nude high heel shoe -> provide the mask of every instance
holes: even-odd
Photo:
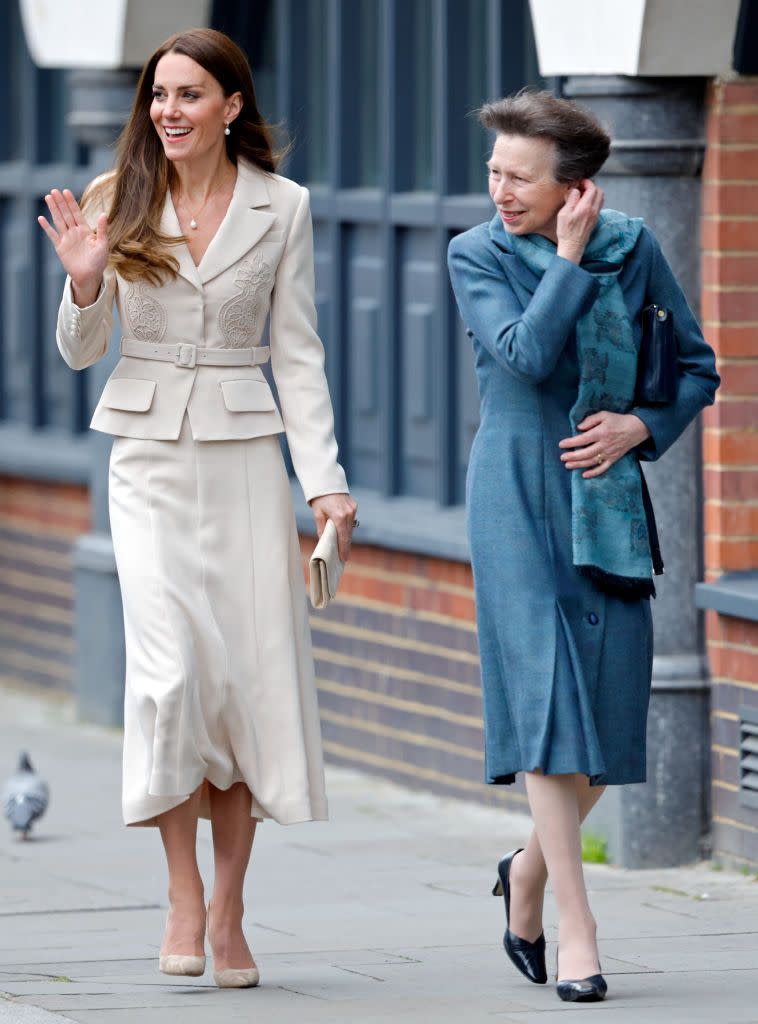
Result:
[[[237,988],[256,987],[259,983],[260,977],[257,967],[242,969],[224,969],[219,971],[213,970],[214,981],[219,988]]]
[[[198,977],[204,975],[206,964],[206,955],[162,954],[159,958],[159,968],[160,972],[168,975]]]
[[[168,975],[198,977],[204,974],[206,963],[206,956],[170,954],[159,957],[159,971]]]
[[[255,987],[259,984],[260,978],[257,966],[246,968],[228,968],[216,971],[214,965],[213,978],[218,988],[240,988]],[[210,904],[207,906],[207,920],[209,920],[210,912]]]

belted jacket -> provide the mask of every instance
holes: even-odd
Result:
[[[293,464],[307,500],[325,493],[347,492],[346,477],[338,462],[331,403],[324,368],[324,351],[316,329],[312,227],[308,190],[281,176],[265,173],[240,160],[236,185],[228,211],[198,266],[184,242],[171,249],[178,261],[178,276],[157,286],[145,281],[128,282],[111,268],[106,270],[98,299],[86,309],[75,305],[67,278],[58,317],[57,344],[68,365],[79,371],[104,357],[111,340],[114,300],[122,327],[121,358],[105,386],[90,423],[93,429],[120,436],[161,440],[177,440],[186,413],[195,441],[245,439],[286,432]],[[183,234],[168,190],[160,225],[162,233],[175,237]],[[260,345],[268,317],[270,358],[280,409],[260,365],[268,360],[269,348]],[[84,213],[92,223],[102,210],[93,207]]]

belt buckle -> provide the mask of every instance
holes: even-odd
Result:
[[[188,343],[182,343],[177,346],[175,358],[175,365],[186,368],[194,368],[197,363],[197,345]]]

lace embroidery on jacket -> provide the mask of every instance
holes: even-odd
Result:
[[[252,260],[243,262],[235,275],[235,285],[242,293],[226,301],[219,312],[219,323],[222,334],[231,347],[245,347],[253,341],[256,329],[261,297],[272,276],[271,266],[263,259],[261,252]]]
[[[167,313],[163,306],[153,297],[144,293],[142,283],[136,282],[131,285],[127,293],[125,301],[125,311],[134,337],[140,341],[151,342],[160,342],[164,335],[167,327]]]

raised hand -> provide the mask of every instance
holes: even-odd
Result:
[[[570,189],[565,203],[557,217],[557,254],[579,265],[590,235],[596,226],[605,195],[591,180],[585,179],[580,182],[580,187]]]
[[[71,191],[53,189],[45,198],[54,226],[43,216],[38,217],[38,222],[54,246],[56,253],[72,282],[74,301],[82,307],[92,304],[97,297],[108,260],[107,214],[100,214],[95,232],[87,223]]]

